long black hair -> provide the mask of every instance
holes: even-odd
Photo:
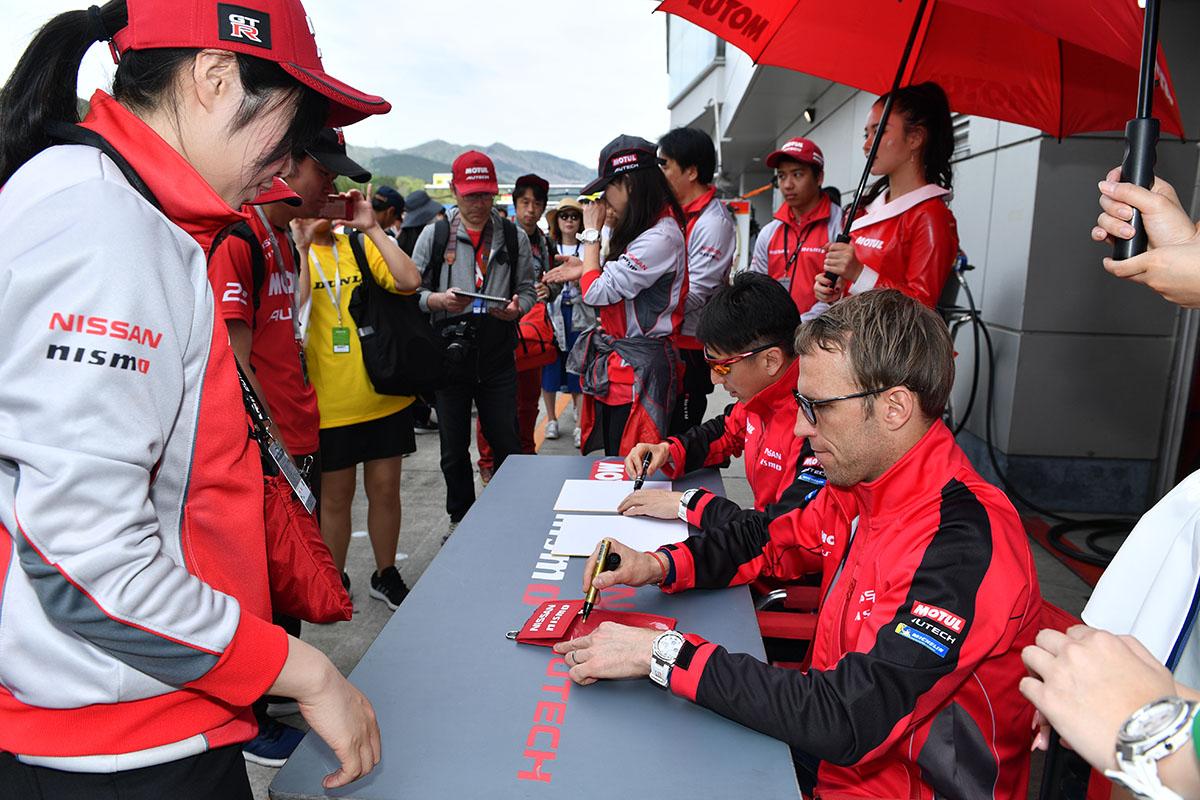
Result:
[[[903,120],[905,132],[918,127],[926,132],[925,142],[921,154],[926,182],[948,189],[952,189],[952,169],[950,161],[954,150],[953,128],[947,96],[941,86],[933,81],[904,87],[896,92],[892,110],[893,114],[899,113]],[[888,188],[889,181],[886,176],[874,183],[867,192],[862,204],[869,204]],[[886,101],[888,95],[884,94],[875,104],[880,104]],[[876,136],[883,136],[883,131],[877,131]]]
[[[665,210],[669,210],[679,225],[683,227],[685,218],[683,210],[674,196],[662,171],[655,167],[639,169],[621,175],[616,180],[622,181],[628,193],[628,202],[623,217],[617,222],[610,241],[608,259],[615,259],[624,253],[629,244],[645,231],[654,226]]]
[[[53,143],[45,130],[50,122],[79,122],[76,92],[79,68],[86,51],[97,41],[97,31],[88,11],[69,11],[52,18],[33,38],[0,93],[0,186],[22,165]],[[257,116],[287,103],[294,103],[296,111],[288,130],[272,150],[260,159],[257,167],[265,165],[312,141],[323,125],[329,105],[324,97],[299,83],[273,62],[236,53],[240,76],[245,95],[230,132],[242,129]],[[123,53],[114,78],[113,95],[120,103],[136,111],[152,110],[174,102],[172,94],[179,70],[189,64],[199,50],[195,48],[130,50]],[[127,25],[126,0],[111,0],[100,8],[100,22],[109,36]]]

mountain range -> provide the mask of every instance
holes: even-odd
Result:
[[[584,185],[596,176],[594,169],[570,160],[539,151],[517,150],[499,142],[487,146],[454,144],[441,140],[433,140],[402,150],[374,147],[348,146],[348,155],[378,176],[410,176],[429,181],[434,173],[450,173],[453,159],[466,150],[479,150],[490,156],[495,164],[500,183],[511,183],[522,174],[535,173],[554,184]]]

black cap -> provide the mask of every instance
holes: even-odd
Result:
[[[545,179],[535,174],[526,174],[517,178],[514,185],[514,193],[521,188],[525,186],[531,187],[543,194],[548,194],[550,186],[549,182]]]
[[[375,190],[372,199],[372,208],[377,211],[382,211],[388,208],[393,208],[398,215],[403,213],[405,209],[405,200],[395,188],[388,186],[381,186]]]
[[[306,149],[307,154],[329,170],[349,178],[356,183],[367,183],[371,178],[371,173],[347,156],[344,134],[340,128],[326,128],[321,130],[314,142]]]
[[[443,205],[432,199],[425,190],[417,190],[406,196],[405,201],[406,212],[402,224],[402,229],[418,227],[423,227],[433,220],[439,211],[443,211]]]
[[[620,175],[640,169],[657,168],[657,150],[654,144],[643,138],[623,134],[611,141],[601,152],[598,165],[598,178],[582,189],[582,195],[591,195],[605,188],[612,180]]]

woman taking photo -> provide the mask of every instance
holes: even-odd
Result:
[[[206,252],[221,229],[243,218],[236,210],[267,188],[325,123],[347,123],[390,108],[382,99],[359,93],[325,75],[299,1],[271,2],[271,47],[245,40],[267,38],[203,0],[118,0],[55,17],[35,36],[0,94],[0,379],[0,570],[0,798],[250,798],[240,745],[258,732],[249,705],[266,692],[290,696],[341,763],[324,785],[341,786],[370,771],[379,758],[379,734],[370,705],[321,652],[272,625],[266,568],[262,468],[249,428],[228,337],[207,280]],[[92,44],[105,40],[120,54],[111,95],[96,91],[82,126],[76,126],[76,82],[81,59]]]
[[[672,342],[682,323],[687,285],[683,213],[657,163],[655,144],[637,137],[622,135],[610,142],[601,153],[597,180],[584,189],[584,195],[604,190],[604,198],[587,206],[583,211],[582,259],[568,254],[563,264],[545,275],[547,283],[579,281],[585,303],[597,307],[600,325],[579,336],[568,361],[568,369],[581,375],[581,387],[585,395],[581,416],[583,453],[602,447],[607,455],[624,454],[638,442],[664,440],[674,404],[679,373],[678,357]],[[610,210],[615,220],[606,263],[600,262],[600,231]]]
[[[542,378],[543,400],[547,415],[546,438],[557,438],[559,431],[556,403],[558,392],[568,392],[571,396],[575,423],[573,444],[578,448],[581,444],[579,375],[567,371],[567,358],[579,335],[580,330],[589,326],[587,310],[581,300],[581,290],[577,281],[562,284],[562,291],[547,303],[559,353],[558,360],[543,367]],[[583,253],[578,234],[582,230],[583,206],[574,199],[564,198],[555,209],[547,214],[550,235],[556,245],[558,255],[575,257],[582,261]]]
[[[294,222],[295,243],[307,273],[311,307],[305,346],[306,361],[320,411],[321,501],[320,514],[321,532],[348,589],[350,580],[344,571],[351,534],[351,510],[357,482],[357,464],[363,464],[364,485],[368,500],[368,532],[377,568],[369,580],[370,594],[395,610],[410,591],[394,565],[401,526],[400,482],[403,456],[416,451],[411,405],[414,397],[378,394],[367,376],[357,329],[349,310],[352,289],[362,283],[361,268],[347,233],[334,233],[329,219],[313,219]],[[359,244],[375,282],[394,293],[411,293],[420,286],[421,276],[414,263],[377,223],[370,203],[357,191],[351,191],[356,214],[347,224],[362,234]]]
[[[816,278],[814,289],[818,301],[832,302],[848,293],[857,293],[873,288],[894,288],[934,308],[951,271],[959,247],[955,219],[947,204],[952,186],[953,132],[947,96],[937,83],[927,82],[898,90],[885,132],[877,131],[886,95],[877,100],[868,115],[863,153],[868,153],[877,134],[883,136],[870,172],[883,176],[868,191],[860,205],[863,211],[851,227],[852,244],[830,243],[823,268],[839,278],[835,287],[823,274]]]

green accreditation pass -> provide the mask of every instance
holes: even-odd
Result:
[[[350,331],[348,327],[343,327],[339,326],[332,329],[332,352],[336,354],[350,353]]]

